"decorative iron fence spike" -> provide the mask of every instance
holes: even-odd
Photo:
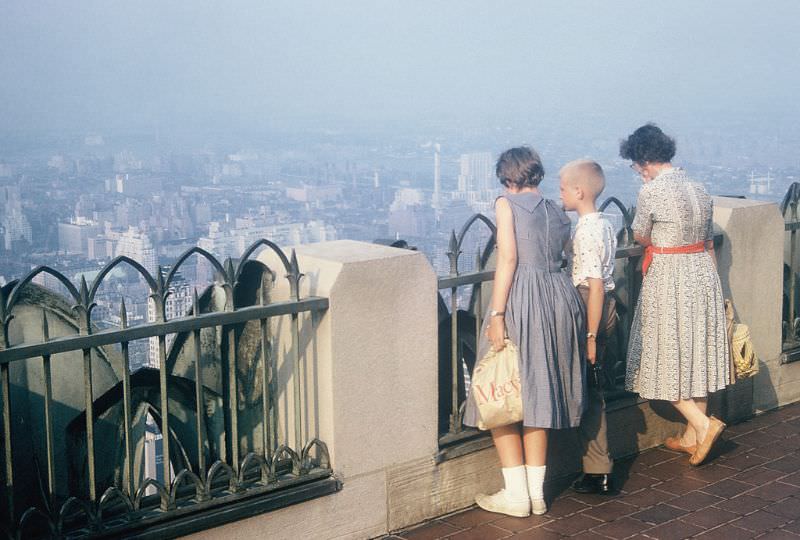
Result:
[[[461,253],[459,249],[459,244],[454,230],[452,230],[447,254],[450,264],[450,275],[458,275],[458,260]]]
[[[50,337],[49,336],[49,325],[46,311],[43,307],[42,312],[43,316],[42,321],[42,329],[43,341],[49,341]]]
[[[88,308],[89,302],[89,292],[87,282],[83,273],[80,280],[80,299],[84,306]]]
[[[165,278],[162,266],[158,264],[156,271],[156,281],[158,289],[158,292],[160,295],[165,297],[167,291],[165,290],[166,286]]]
[[[127,328],[128,323],[127,316],[127,310],[125,300],[122,296],[120,307],[120,325],[122,329]]]
[[[3,323],[2,326],[2,341],[0,341],[0,350],[2,350],[10,347],[10,340],[9,336],[10,324],[14,317],[13,315],[9,315]]]
[[[232,259],[229,257],[225,259],[224,267],[225,271],[227,280],[230,285],[235,285],[235,274],[236,276],[235,270]]]
[[[224,274],[223,273],[224,282],[222,286],[226,293],[226,304],[225,309],[232,312],[235,308],[234,303],[234,289],[236,277],[232,259],[228,257],[223,264]]]
[[[0,288],[0,325],[2,328],[2,341],[0,341],[0,350],[9,346],[9,325],[14,316],[10,314],[11,309],[6,307],[6,295],[1,286]]]
[[[87,334],[91,334],[91,313],[96,304],[91,301],[90,295],[87,283],[84,275],[81,275],[80,284],[80,288],[78,293],[79,303],[73,306],[73,310],[78,312],[79,324],[83,333]]]
[[[454,228],[451,232],[451,236],[450,236],[448,248],[450,252],[451,253],[455,253],[458,249],[458,242]]]
[[[300,272],[298,260],[295,249],[293,249],[291,254],[290,263],[290,268],[293,275],[299,280],[304,275]]]
[[[290,258],[289,265],[289,272],[286,276],[290,283],[290,295],[295,300],[299,300],[299,282],[304,275],[300,271],[296,252],[293,248]]]
[[[6,317],[6,309],[7,311],[6,300],[7,302],[6,294],[3,287],[0,287],[0,324],[4,324]]]

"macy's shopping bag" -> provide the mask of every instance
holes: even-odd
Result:
[[[507,339],[505,348],[499,352],[491,350],[480,360],[473,373],[471,390],[472,396],[476,403],[479,415],[478,428],[482,430],[491,429],[522,421],[523,417],[523,408],[521,396],[521,382],[519,370],[519,352],[516,346]]]

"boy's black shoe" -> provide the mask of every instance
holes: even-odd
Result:
[[[585,473],[571,485],[573,492],[584,494],[593,494],[610,495],[614,494],[612,486],[610,474],[591,474]]]

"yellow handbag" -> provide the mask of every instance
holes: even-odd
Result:
[[[734,310],[731,300],[725,299],[725,310],[731,366],[730,365],[731,376],[730,378],[732,383],[737,380],[744,379],[754,376],[759,370],[759,363],[754,350],[750,331],[748,326],[734,321]]]
[[[521,394],[521,382],[519,368],[519,352],[517,348],[510,340],[506,339],[505,346],[501,351],[497,352],[492,349],[481,359],[475,368],[472,377],[471,394],[476,403],[479,415],[478,428],[482,430],[492,429],[522,421],[523,417],[523,408]]]

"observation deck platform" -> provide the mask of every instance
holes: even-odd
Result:
[[[800,538],[800,403],[794,403],[730,427],[724,432],[722,444],[706,465],[695,468],[688,465],[688,456],[659,447],[616,462],[614,476],[621,490],[618,496],[581,495],[572,492],[567,481],[549,487],[550,508],[546,515],[523,518],[508,517],[474,508],[444,516],[400,533],[384,537],[385,540],[435,540],[555,539],[569,537],[585,539],[641,539],[675,540],[687,538],[736,540],[753,538],[774,539]]]

